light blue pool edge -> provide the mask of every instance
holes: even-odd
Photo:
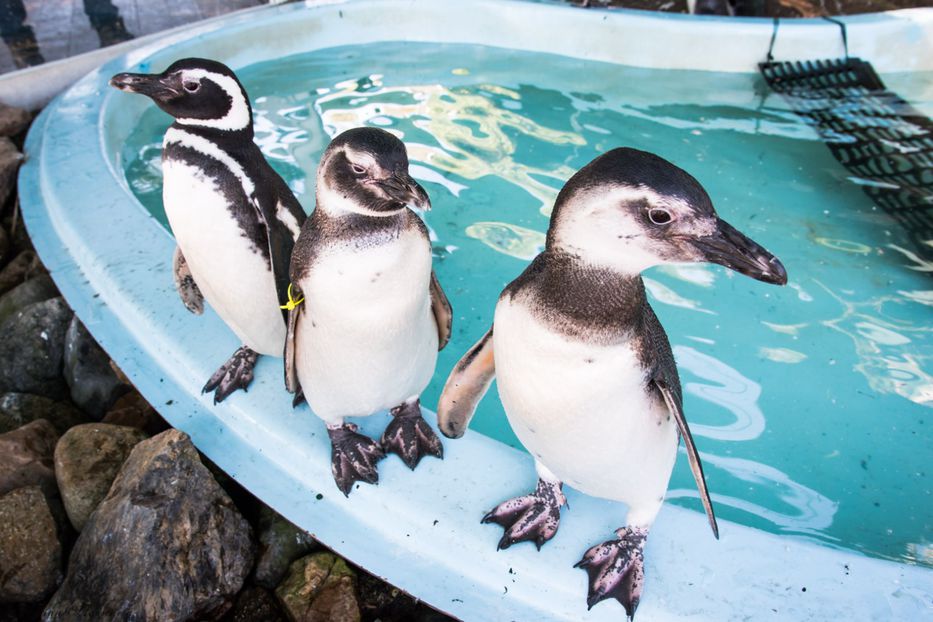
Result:
[[[161,43],[117,60],[82,80],[43,112],[30,134],[19,185],[24,218],[38,250],[59,287],[80,318],[144,394],[172,424],[189,433],[199,448],[260,498],[348,558],[441,609],[465,619],[620,619],[622,608],[608,602],[585,614],[585,574],[570,567],[586,547],[609,535],[622,513],[615,505],[570,493],[571,511],[566,513],[559,536],[539,554],[531,546],[495,553],[496,530],[477,524],[482,512],[496,502],[533,484],[534,477],[528,456],[477,434],[445,443],[445,462],[427,461],[412,474],[393,458],[382,463],[380,488],[362,487],[345,500],[331,484],[326,436],[306,410],[290,411],[276,360],[261,363],[251,392],[216,407],[198,393],[203,380],[238,344],[216,317],[190,317],[176,300],[170,277],[172,239],[135,201],[109,158],[144,106],[115,97],[105,86],[107,77],[150,57],[158,66],[169,55]],[[639,619],[674,619],[693,613],[697,619],[728,619],[775,609],[799,619],[846,615],[850,618],[909,617],[930,613],[933,573],[923,569],[871,559],[726,523],[719,543],[709,535],[702,515],[667,505],[651,537],[648,552],[648,584]],[[506,7],[509,19],[543,20],[562,30],[570,19],[585,21],[590,32],[615,28],[630,20],[668,22],[670,17],[582,11],[526,2],[474,2],[459,20],[454,14],[464,3],[369,0],[306,7],[290,5],[194,27],[170,54],[183,53],[186,45],[239,66],[247,46],[230,44],[262,24],[287,24],[296,31],[320,32],[321,23],[344,23],[345,44],[365,41],[388,11],[418,11],[415,24],[432,22],[432,12],[444,12],[464,38],[496,36],[481,8]],[[378,430],[385,420],[375,416],[363,429]],[[273,422],[261,427],[254,414],[263,411]],[[313,47],[329,47],[329,36],[320,36]],[[429,40],[434,33],[423,33],[410,39]],[[441,40],[462,42],[448,31]],[[289,443],[293,437],[308,438],[308,443]],[[793,577],[781,573],[794,567]]]

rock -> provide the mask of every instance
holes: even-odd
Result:
[[[0,270],[0,294],[3,294],[32,276],[40,274],[44,272],[44,268],[39,261],[37,256],[33,250],[23,250],[12,260]]]
[[[0,136],[10,137],[14,137],[18,135],[26,129],[30,125],[32,118],[31,114],[25,109],[9,106],[4,104],[0,104]]]
[[[63,364],[64,377],[69,386],[72,401],[93,418],[98,419],[102,418],[120,395],[126,392],[127,388],[114,373],[108,356],[100,347],[77,317],[73,316],[66,335]]]
[[[57,528],[42,490],[35,485],[17,489],[0,497],[0,603],[21,602],[37,602],[42,600],[55,589],[61,579],[62,550],[57,534]]]
[[[68,387],[62,375],[65,337],[72,314],[63,298],[59,297],[27,306],[6,320],[0,327],[0,391],[31,393],[46,396],[52,399],[63,399],[68,396]]]
[[[255,580],[257,584],[273,590],[286,574],[292,562],[319,547],[310,535],[285,519],[270,508],[262,506],[259,516],[259,552],[255,572]]]
[[[55,473],[60,493],[70,521],[76,530],[81,531],[90,515],[107,495],[113,481],[133,447],[148,436],[136,428],[98,423],[88,423],[71,428],[61,437],[54,450]]]
[[[30,394],[13,392],[0,395],[0,433],[8,432],[39,419],[44,419],[50,422],[60,435],[70,428],[87,421],[86,417],[76,408],[68,402],[59,402],[40,396]]]
[[[11,247],[13,254],[17,254],[27,250],[35,252],[35,249],[20,216],[21,207],[18,197],[13,204],[13,209],[2,219],[3,227],[9,235]],[[45,271],[40,262],[41,272]]]
[[[60,296],[57,289],[49,275],[43,274],[19,284],[0,296],[0,325],[16,312],[31,304]]]
[[[318,552],[299,559],[291,564],[288,575],[284,581],[275,591],[276,595],[292,622],[360,622],[361,616],[356,595],[356,576],[343,559],[329,552]]]
[[[2,266],[5,259],[10,250],[11,242],[5,228],[0,227],[0,266]]]
[[[49,496],[57,495],[57,490],[54,472],[54,447],[59,437],[53,426],[47,421],[41,419],[4,434],[0,434],[0,494],[5,494],[13,490],[26,486],[39,486]]]
[[[15,185],[16,177],[16,173],[24,157],[9,138],[0,136],[0,206],[7,201]]]
[[[246,589],[240,593],[232,610],[222,618],[222,622],[287,622],[276,599],[271,592],[261,587],[254,586]]]
[[[186,435],[174,429],[137,444],[124,464],[108,494],[88,520],[71,554],[67,575],[43,613],[44,621],[151,620],[191,620],[217,617],[233,601],[252,565],[253,551],[250,527],[198,458],[197,452]]]
[[[103,423],[133,427],[142,430],[151,436],[167,430],[170,426],[137,391],[130,389],[130,391],[119,398],[116,401],[102,420]]]

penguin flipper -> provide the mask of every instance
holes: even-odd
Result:
[[[437,326],[439,340],[438,351],[442,350],[449,343],[452,327],[452,308],[437,278],[436,274],[432,269],[430,286],[431,304],[432,310]]]
[[[493,328],[492,326],[478,342],[474,344],[455,366],[446,382],[438,403],[437,415],[439,428],[444,435],[450,438],[458,438],[462,436],[474,414],[477,406],[486,393],[495,376],[495,366],[493,354]]]
[[[293,407],[299,404],[299,396],[303,396],[301,387],[297,376],[296,363],[295,341],[298,318],[303,306],[299,305],[287,311],[287,327],[284,351],[284,366],[285,386],[289,392],[295,394],[295,402],[293,402]],[[297,294],[297,299],[301,297],[300,290]]]
[[[690,466],[705,510],[714,535],[718,540],[719,536],[718,526],[706,482],[700,457],[685,418],[682,406],[668,382],[664,378],[655,377],[652,382],[663,397],[670,412],[674,417],[686,447]]]
[[[199,315],[203,313],[203,308],[204,301],[203,296],[198,286],[194,280],[186,260],[178,246],[176,246],[173,256],[173,271],[175,286],[186,308],[192,313]]]
[[[275,284],[278,299],[283,306],[288,299],[288,287],[290,283],[289,273],[292,250],[295,243],[295,238],[290,230],[279,220],[278,213],[283,208],[281,201],[261,201],[254,196],[251,200],[260,223],[264,226],[267,236],[270,266]],[[287,313],[283,307],[283,321],[288,322]]]

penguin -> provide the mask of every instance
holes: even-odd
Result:
[[[345,131],[333,139],[321,158],[317,172],[315,209],[302,228],[292,255],[290,271],[293,298],[302,302],[289,311],[285,353],[286,387],[296,395],[302,391],[313,412],[325,422],[332,447],[332,472],[338,488],[348,497],[354,482],[378,483],[377,461],[394,452],[413,470],[425,454],[443,459],[443,444],[420,414],[420,396],[433,375],[438,351],[447,344],[451,331],[452,308],[432,268],[432,256],[427,227],[411,208],[430,209],[428,194],[409,174],[406,147],[393,133],[365,126]],[[366,416],[388,409],[393,416],[379,443],[361,433],[345,418]]]
[[[690,466],[715,537],[718,529],[698,453],[684,415],[681,385],[668,337],[647,300],[640,272],[655,265],[682,262],[715,262],[766,283],[786,285],[787,273],[778,258],[719,218],[705,189],[688,173],[654,154],[620,147],[600,155],[570,178],[557,197],[543,250],[499,296],[491,329],[455,365],[439,399],[438,422],[441,432],[452,439],[462,436],[479,402],[495,377],[502,405],[518,438],[534,457],[538,480],[532,493],[502,502],[481,519],[505,528],[497,548],[504,549],[520,541],[533,541],[539,548],[556,534],[565,500],[562,489],[564,482],[584,493],[626,503],[627,519],[611,539],[588,549],[576,565],[589,573],[588,608],[609,597],[619,600],[631,620],[635,614],[644,582],[643,549],[650,529],[662,505],[681,437],[685,442]]]
[[[120,73],[109,81],[118,90],[146,95],[175,120],[164,135],[162,158],[164,208],[177,243],[172,261],[176,288],[187,310],[200,315],[205,298],[243,344],[207,381],[202,392],[214,391],[214,404],[222,401],[239,388],[246,390],[253,377],[253,368],[259,355],[283,356],[287,315],[279,306],[287,297],[289,257],[305,218],[305,212],[283,179],[272,169],[253,140],[252,112],[247,93],[233,71],[223,64],[209,59],[188,58],[177,61],[160,74]]]

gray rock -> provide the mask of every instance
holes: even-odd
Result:
[[[0,297],[0,326],[9,317],[18,311],[31,304],[60,296],[57,289],[49,275],[41,274],[14,287]]]
[[[12,141],[8,138],[0,136],[0,206],[7,201],[15,185],[16,173],[23,159],[23,155],[18,150]]]
[[[286,574],[292,562],[319,547],[310,535],[285,519],[270,508],[263,506],[260,511],[259,520],[259,553],[255,571],[255,580],[257,584],[273,590]]]
[[[186,435],[174,429],[136,445],[114,482],[108,495],[88,520],[71,553],[67,576],[43,613],[43,620],[76,622],[118,619],[139,621],[204,619],[217,615],[232,603],[251,567],[253,556],[250,527],[198,458],[197,452]]]
[[[24,109],[10,106],[4,104],[0,104],[0,136],[11,137],[16,136],[22,132],[30,125],[32,118],[30,112]]]
[[[6,320],[0,327],[0,391],[31,393],[46,396],[52,399],[64,399],[69,395],[67,383],[62,375],[65,336],[73,314],[63,299],[59,297],[27,306]]]
[[[54,447],[59,437],[53,426],[47,421],[40,419],[13,431],[0,435],[0,494],[5,494],[13,490],[26,486],[39,486],[49,496],[58,495],[54,471]]]
[[[291,622],[359,622],[361,618],[360,610],[356,594],[356,576],[343,559],[329,552],[318,552],[297,560],[290,566],[288,576],[275,592]]]
[[[31,394],[10,392],[0,396],[0,433],[8,432],[39,419],[44,419],[50,422],[60,435],[70,428],[87,421],[86,416],[68,402],[59,402],[43,397]]]
[[[70,521],[76,530],[81,531],[92,513],[106,496],[114,480],[134,446],[148,437],[145,433],[135,428],[98,423],[89,423],[70,428],[59,440],[54,450],[55,473],[60,493]]]
[[[132,427],[142,430],[151,436],[163,432],[170,427],[143,397],[135,389],[130,389],[130,391],[119,398],[116,401],[102,420],[103,423]]]
[[[11,243],[8,235],[4,227],[0,227],[0,266],[2,266],[10,250]]]
[[[69,386],[72,400],[76,404],[93,418],[98,419],[102,418],[120,395],[127,391],[128,387],[122,383],[112,369],[108,355],[103,351],[78,318],[74,316],[66,334],[63,364],[64,377]]]
[[[34,485],[13,490],[0,498],[0,602],[5,603],[39,602],[52,592],[61,580],[62,549],[58,539],[56,525],[42,490]]]
[[[33,250],[23,250],[18,254],[5,266],[0,271],[0,294],[3,294],[33,276],[43,273],[44,268]]]
[[[233,609],[223,617],[222,622],[283,622],[287,621],[274,595],[262,587],[253,586],[243,590],[238,597]]]

